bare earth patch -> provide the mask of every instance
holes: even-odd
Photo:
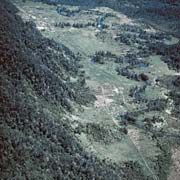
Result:
[[[95,104],[95,107],[102,107],[109,106],[113,101],[114,100],[109,97],[115,96],[114,95],[119,93],[119,92],[118,88],[113,85],[113,86],[109,84],[105,84],[101,86],[98,86],[95,90],[96,97],[97,101],[96,99],[94,106]]]
[[[101,95],[96,95],[97,100],[95,102],[95,107],[100,107],[109,106],[113,101],[113,100],[105,96]]]
[[[172,148],[172,161],[173,161],[170,174],[168,178],[168,180],[179,180],[180,178],[180,148]]]
[[[130,138],[137,147],[140,137],[139,131],[136,129],[128,129],[128,134]]]

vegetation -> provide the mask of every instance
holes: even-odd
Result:
[[[32,23],[25,23],[16,15],[17,9],[6,1],[2,1],[0,8],[1,13],[0,16],[1,26],[0,24],[1,68],[0,84],[1,86],[0,97],[1,127],[0,142],[1,146],[0,155],[1,160],[0,164],[1,178],[6,179],[10,179],[14,178],[19,179],[23,178],[30,179],[70,179],[74,178],[83,179],[93,179],[91,178],[108,179],[111,177],[118,180],[119,172],[118,167],[112,166],[100,161],[92,155],[86,153],[73,136],[67,119],[65,120],[62,119],[63,109],[70,110],[70,100],[80,104],[86,104],[93,101],[94,97],[90,93],[87,87],[77,84],[80,82],[72,83],[69,79],[70,76],[77,76],[78,72],[78,60],[73,53],[63,46],[42,37]],[[86,95],[86,98],[81,97]]]
[[[172,138],[177,145],[180,137],[178,127],[174,128],[179,122],[179,84],[180,80],[179,75],[175,76],[175,71],[179,71],[179,43],[171,45],[171,33],[161,31],[140,21],[146,16],[156,14],[161,21],[169,16],[173,16],[173,12],[168,15],[162,12],[158,13],[159,6],[164,11],[164,2],[167,9],[171,5],[178,7],[179,3],[161,0],[156,3],[157,9],[153,12],[154,0],[146,1],[125,0],[120,2],[103,0],[88,1],[58,0],[37,0],[56,5],[52,6],[30,1],[16,1],[16,5],[22,10],[19,14],[25,19],[25,23],[17,14],[18,10],[7,0],[3,0],[0,4],[0,111],[0,174],[2,179],[79,179],[128,180],[167,179],[173,143],[168,144]],[[45,27],[41,34],[36,28],[35,23],[40,27]],[[170,17],[171,23],[175,22],[176,17]],[[143,18],[139,21],[130,21],[139,17]],[[109,7],[122,12],[121,13],[105,7]],[[55,41],[43,37],[52,37]],[[66,44],[72,51],[60,43]],[[69,6],[58,5],[60,2]],[[70,27],[79,28],[71,31]],[[34,22],[26,22],[27,18]],[[97,6],[104,6],[99,8],[93,8]],[[95,96],[91,93],[92,88]]]
[[[55,27],[65,28],[66,27],[82,28],[92,27],[96,27],[96,24],[94,23],[89,22],[85,24],[81,23],[75,23],[71,24],[67,22],[68,23],[62,22],[58,22],[60,23],[55,23]]]

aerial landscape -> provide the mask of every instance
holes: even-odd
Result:
[[[180,180],[180,32],[180,0],[174,0],[0,0],[0,180]]]

